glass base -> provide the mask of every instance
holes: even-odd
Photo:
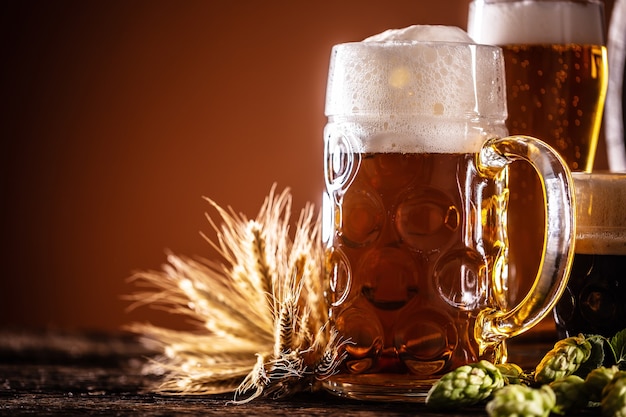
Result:
[[[325,389],[332,394],[341,397],[359,400],[372,401],[395,401],[424,403],[429,390],[438,379],[432,379],[422,380],[410,375],[386,374],[364,374],[360,375],[335,375],[322,382]]]

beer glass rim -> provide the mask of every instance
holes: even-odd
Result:
[[[574,178],[575,182],[579,182],[593,180],[622,180],[626,181],[626,172],[595,171],[593,172],[572,172],[572,177]]]
[[[500,46],[488,44],[484,44],[472,42],[451,41],[423,40],[386,40],[384,41],[369,41],[365,42],[359,41],[346,42],[335,44],[332,48],[341,47],[375,48],[382,47],[424,46],[438,46],[461,47],[476,47],[482,49],[502,50]]]

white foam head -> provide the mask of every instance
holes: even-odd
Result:
[[[520,0],[504,1],[476,0],[469,4],[468,33],[475,41],[480,43],[500,45],[521,44],[565,44],[570,43],[604,45],[604,17],[603,4],[598,1],[583,2],[579,1],[534,1]]]
[[[332,52],[326,101],[326,114],[331,121],[345,118],[358,118],[360,124],[368,129],[367,140],[361,144],[361,151],[457,153],[478,151],[485,139],[485,128],[491,136],[507,134],[504,125],[506,112],[503,65],[500,48],[474,44],[465,32],[456,27],[436,26],[413,26],[403,29],[387,31],[359,42],[336,45]]]
[[[577,210],[576,243],[576,252],[591,254],[626,254],[626,174],[610,173],[577,173],[572,173],[574,180]]]
[[[465,31],[460,28],[452,26],[432,25],[415,25],[404,28],[396,29],[389,29],[381,33],[366,38],[363,42],[408,41],[450,42],[473,43],[472,39]]]

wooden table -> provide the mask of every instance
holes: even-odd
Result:
[[[141,346],[133,336],[121,334],[77,333],[57,331],[34,332],[14,331],[0,331],[0,415],[21,416],[108,416],[115,415],[132,416],[211,415],[308,416],[337,415],[342,416],[454,416],[454,413],[442,414],[431,412],[423,404],[358,402],[335,397],[325,393],[306,393],[287,400],[257,400],[244,405],[228,404],[233,395],[190,397],[177,397],[156,395],[147,389],[155,379],[141,374],[141,366],[146,357],[153,353]],[[533,357],[546,351],[551,346],[551,341],[516,348],[510,353],[519,361],[534,361]],[[486,415],[483,407],[463,409],[459,416]],[[600,415],[594,411],[584,415]]]

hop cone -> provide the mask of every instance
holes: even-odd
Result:
[[[602,392],[602,398],[601,405],[602,415],[606,417],[626,417],[626,372],[622,371],[618,371],[611,381],[606,385]]]
[[[490,417],[508,417],[512,416],[523,417],[547,417],[556,404],[556,396],[552,389],[546,384],[540,388],[534,388],[524,385],[508,385],[496,391],[492,400],[487,403],[486,410]]]
[[[463,406],[475,404],[489,397],[493,391],[504,386],[504,380],[500,372],[497,367],[484,359],[478,362],[462,366],[444,375],[430,390],[426,399],[426,404],[430,407],[441,410],[457,408]]]
[[[524,376],[523,370],[517,365],[513,363],[506,363],[502,364],[496,364],[496,366],[502,375],[504,379],[505,384],[518,384],[522,383]]]
[[[563,378],[574,373],[590,356],[592,347],[589,341],[582,335],[565,338],[558,341],[554,346],[543,358],[537,366],[535,370],[535,381],[541,384],[547,384],[558,379]]]
[[[607,384],[611,381],[618,370],[619,369],[615,366],[608,368],[602,366],[591,371],[585,378],[585,386],[589,396],[589,400],[595,402],[600,402],[602,398],[602,391]]]
[[[567,412],[581,409],[587,406],[589,399],[589,395],[585,386],[585,380],[576,375],[571,375],[557,380],[549,384],[556,396],[556,404],[552,411],[558,414],[564,414]]]

